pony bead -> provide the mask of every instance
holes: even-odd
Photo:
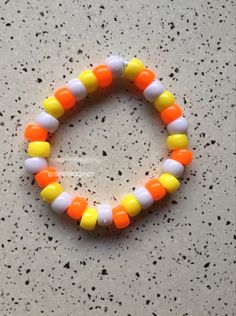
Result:
[[[68,110],[72,108],[76,103],[76,99],[69,89],[66,87],[62,87],[58,89],[57,89],[54,94],[55,98],[57,99],[63,108],[64,110]]]
[[[94,73],[90,70],[84,70],[79,76],[79,80],[81,80],[81,81],[85,87],[87,91],[87,93],[91,93],[98,89],[98,81]]]
[[[38,157],[45,158],[49,157],[51,150],[50,144],[48,142],[42,141],[33,141],[35,142],[30,142],[28,145],[28,155],[32,157]]]
[[[57,170],[53,167],[48,167],[38,172],[35,176],[36,183],[37,183],[39,187],[43,188],[49,184],[58,180],[59,176],[58,178]]]
[[[112,83],[112,74],[108,67],[105,65],[99,65],[93,69],[93,73],[94,73],[98,81],[98,84],[100,88],[104,88],[108,86]]]
[[[143,94],[146,100],[150,102],[154,102],[155,98],[164,92],[165,88],[164,87],[160,82],[161,81],[156,80],[151,83],[151,84],[147,86],[143,92]]]
[[[121,77],[123,75],[123,71],[124,69],[125,63],[124,59],[118,56],[111,56],[106,59],[105,63],[111,72],[112,73],[112,77],[115,78]]]
[[[170,92],[166,90],[164,92],[155,98],[154,103],[155,108],[160,112],[167,108],[173,104],[175,100],[173,94]]]
[[[167,137],[167,145],[170,150],[179,149],[183,149],[187,147],[188,145],[188,139],[186,135],[184,134],[175,134]]]
[[[94,229],[97,222],[98,216],[97,210],[93,208],[87,208],[84,212],[81,219],[80,223],[80,227],[85,229],[88,230],[92,230]]]
[[[104,64],[98,65],[92,70],[84,70],[77,78],[69,80],[66,86],[57,89],[53,96],[46,98],[43,102],[44,111],[37,116],[36,123],[31,123],[26,126],[24,133],[25,138],[29,141],[27,152],[30,157],[24,161],[25,170],[34,176],[36,182],[42,189],[40,193],[42,200],[49,204],[54,212],[61,214],[65,212],[70,218],[80,222],[80,228],[88,230],[93,230],[97,224],[101,226],[113,225],[118,229],[124,229],[130,225],[130,219],[140,213],[142,209],[146,209],[156,202],[162,199],[168,194],[174,194],[180,185],[178,178],[182,176],[185,166],[191,163],[193,156],[191,151],[187,149],[188,145],[188,139],[187,135],[188,123],[180,106],[175,103],[174,95],[164,87],[151,70],[145,67],[141,61],[135,58],[127,62],[122,57],[116,56],[111,56],[106,59]],[[59,176],[55,167],[48,165],[46,158],[50,156],[51,148],[47,140],[49,135],[55,132],[59,125],[59,120],[67,110],[71,109],[85,99],[87,95],[94,92],[99,88],[103,89],[111,85],[116,78],[124,78],[132,82],[137,89],[143,92],[144,98],[153,105],[160,114],[160,118],[166,126],[169,133],[167,140],[167,147],[172,151],[169,158],[164,161],[161,176],[149,179],[144,185],[135,189],[133,193],[125,195],[121,200],[120,205],[114,207],[108,204],[101,204],[96,208],[90,207],[87,199],[80,196],[73,197],[65,191],[59,182]]]
[[[98,215],[98,225],[103,226],[107,226],[111,224],[112,222],[112,207],[110,205],[106,204],[102,204],[97,207]]]
[[[43,200],[44,201],[49,204],[53,202],[63,191],[63,189],[61,185],[58,182],[54,182],[49,184],[40,192],[40,195]]]
[[[25,160],[24,165],[25,168],[28,173],[33,174],[37,173],[46,168],[47,168],[48,164],[46,159],[44,158],[37,157],[33,157]]]
[[[133,193],[144,210],[150,207],[154,202],[154,200],[152,196],[149,192],[145,187],[138,187],[140,188],[136,188]]]
[[[128,195],[124,196],[120,203],[124,208],[130,217],[132,217],[138,215],[141,211],[142,208],[141,205],[135,195],[131,194],[126,194]]]
[[[161,119],[164,123],[164,124],[168,125],[169,124],[180,117],[182,115],[182,111],[178,105],[176,104],[174,104],[161,111],[160,115]]]
[[[173,159],[177,161],[183,165],[185,166],[191,163],[193,158],[193,155],[191,151],[186,149],[177,149],[179,150],[174,150],[171,155],[171,159]]]
[[[134,81],[134,85],[140,90],[142,91],[151,84],[151,83],[154,79],[155,78],[155,74],[150,70],[146,68],[144,68],[136,77]]]
[[[48,132],[44,128],[37,124],[28,124],[26,128],[24,134],[25,138],[26,138],[30,141],[44,141],[46,140],[48,136]]]
[[[49,114],[57,119],[61,117],[64,113],[65,111],[61,104],[59,102],[55,97],[49,97],[43,101],[43,106],[45,111]]]
[[[163,168],[164,172],[169,173],[178,178],[183,174],[184,170],[184,166],[182,164],[175,160],[171,159],[166,159],[163,165]]]
[[[167,125],[167,129],[170,135],[171,134],[185,134],[187,132],[188,128],[188,124],[187,120],[183,117],[181,116]]]
[[[135,58],[128,62],[127,64],[124,71],[124,75],[128,80],[133,81],[137,76],[144,68],[144,64],[139,60]]]
[[[50,133],[54,133],[57,129],[59,125],[59,121],[54,117],[51,115],[45,112],[41,112],[36,119],[36,122],[46,130],[50,132]]]
[[[81,197],[75,197],[70,205],[67,210],[67,215],[72,218],[76,220],[80,220],[81,216],[82,218],[83,212],[84,212],[88,205],[88,204],[87,200]]]
[[[68,193],[64,192],[63,192],[55,198],[51,204],[51,208],[52,208],[54,212],[61,214],[64,213],[71,203],[72,202],[72,198]]]
[[[113,211],[113,217],[114,225],[115,225],[117,229],[123,229],[130,225],[130,219],[125,209],[121,206],[116,206],[118,207],[113,208],[112,213]]]
[[[159,178],[159,182],[165,187],[168,192],[168,193],[172,194],[176,192],[178,189],[180,185],[180,184],[177,178],[172,175],[173,174],[167,173],[163,173]]]
[[[87,95],[87,91],[85,87],[81,81],[78,79],[76,78],[71,80],[67,83],[67,87],[69,91],[73,94],[76,99],[76,100],[80,101],[84,99]]]
[[[160,182],[156,179],[151,179],[145,184],[145,188],[149,191],[151,195],[155,202],[163,198],[166,194],[166,190],[164,186],[162,186]]]

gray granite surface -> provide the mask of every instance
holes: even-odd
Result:
[[[235,315],[235,255],[234,250],[235,242],[234,157],[235,131],[234,110],[234,22],[235,14],[234,1],[222,0],[197,1],[187,0],[72,1],[0,0],[0,67],[1,197],[0,230],[1,249],[0,298],[0,316],[53,315],[59,316],[74,315],[169,316]],[[87,68],[102,62],[109,54],[119,54],[127,59],[136,56],[156,72],[163,82],[175,95],[178,103],[183,107],[190,124],[189,135],[195,158],[183,177],[181,189],[174,195],[141,214],[126,230],[119,232],[112,229],[99,229],[89,233],[81,230],[78,224],[52,212],[39,198],[39,190],[23,169],[23,162],[26,157],[26,143],[23,138],[24,126],[40,112],[43,99],[52,93],[54,89]],[[159,175],[162,159],[168,155],[165,144],[166,132],[151,106],[133,89],[123,82],[116,86],[92,96],[77,109],[67,114],[52,141],[53,147],[51,160],[61,171],[78,172],[74,177],[64,174],[62,181],[68,192],[87,195],[91,203],[113,202],[149,177]]]

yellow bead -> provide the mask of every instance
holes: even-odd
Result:
[[[49,157],[51,149],[49,143],[44,141],[33,141],[35,142],[30,142],[28,145],[28,155],[32,157]]]
[[[144,69],[144,64],[139,60],[134,58],[129,62],[128,63],[124,71],[124,74],[127,79],[131,81],[134,81],[135,77]]]
[[[56,198],[64,191],[61,185],[57,182],[53,182],[53,183],[48,184],[40,193],[41,198],[46,202],[48,203],[52,203],[55,198]]]
[[[180,183],[177,178],[172,175],[173,174],[167,173],[165,173],[161,175],[159,179],[158,179],[162,186],[171,194],[176,192],[180,185]]]
[[[167,137],[167,145],[170,150],[181,149],[185,149],[188,145],[188,139],[186,135],[184,134],[175,134]]]
[[[43,101],[43,106],[46,112],[56,118],[57,118],[61,117],[64,113],[64,110],[62,106],[55,97],[49,97]]]
[[[164,92],[155,98],[154,103],[156,109],[160,112],[174,103],[175,99],[172,93],[166,90]]]
[[[91,93],[95,91],[98,87],[98,81],[96,77],[92,71],[90,70],[84,70],[79,76],[79,80],[82,82],[86,89],[88,93]]]
[[[80,227],[87,230],[93,230],[95,228],[97,221],[98,217],[98,213],[96,209],[92,208],[87,208],[84,212],[81,219],[80,223]]]
[[[140,212],[142,208],[139,202],[133,194],[128,194],[122,199],[120,204],[124,207],[128,214],[128,215],[132,217],[138,215]]]

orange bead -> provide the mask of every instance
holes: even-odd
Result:
[[[37,124],[28,124],[24,132],[24,136],[30,141],[45,141],[47,139],[48,133],[44,128]]]
[[[87,207],[88,205],[88,204],[87,200],[81,197],[75,197],[71,204],[67,210],[67,215],[72,218],[76,220],[80,220],[81,216],[82,218],[83,213]]]
[[[152,83],[151,82],[155,79],[155,74],[150,70],[146,68],[140,72],[136,78],[135,77],[134,83],[137,88],[142,91],[148,86]]]
[[[62,87],[55,91],[54,95],[55,97],[59,102],[64,109],[67,110],[71,109],[76,103],[77,102],[76,99],[72,93],[66,87]]]
[[[180,107],[176,104],[174,104],[161,111],[160,116],[161,116],[161,120],[167,125],[178,118],[182,115],[182,111]]]
[[[125,207],[119,206],[112,209],[113,216],[113,220],[116,227],[116,228],[121,229],[125,228],[126,227],[130,224],[130,220],[129,216],[124,208]]]
[[[49,167],[39,172],[35,175],[35,180],[37,183],[39,187],[43,188],[47,186],[49,184],[57,181],[59,177],[58,178],[57,170],[53,167]]]
[[[187,165],[191,163],[193,158],[193,155],[191,151],[186,149],[176,149],[178,150],[174,150],[171,155],[171,159],[175,160],[182,164],[183,165]]]
[[[100,65],[96,67],[95,67],[93,71],[93,72],[96,77],[98,81],[99,86],[102,88],[109,86],[112,82],[112,74],[111,72],[106,65]]]
[[[166,194],[166,190],[160,183],[157,179],[150,179],[145,185],[146,188],[150,193],[155,201],[162,199]]]

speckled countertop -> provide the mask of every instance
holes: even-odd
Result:
[[[234,49],[233,45],[234,25],[234,1],[223,0],[197,1],[170,0],[102,1],[48,1],[2,0],[0,4],[1,11],[0,70],[1,192],[0,235],[1,239],[0,316],[76,315],[80,316],[101,315],[141,316],[198,315],[234,315],[235,291],[234,248],[235,240],[234,229],[235,219],[233,146],[234,142]],[[100,229],[90,233],[80,230],[78,224],[54,213],[39,199],[39,191],[23,168],[26,144],[22,137],[23,127],[40,112],[42,100],[56,88],[85,69],[103,61],[106,56],[114,53],[129,58],[137,56],[156,72],[183,107],[190,122],[189,136],[196,158],[184,175],[181,188],[177,193],[135,219],[130,227],[122,232]],[[159,173],[162,157],[166,157],[165,130],[152,109],[137,92],[123,84],[91,97],[80,108],[67,115],[53,140],[52,159],[61,171],[77,171],[78,175],[71,177],[64,175],[62,181],[68,191],[86,194],[92,203],[113,201],[148,177]]]

